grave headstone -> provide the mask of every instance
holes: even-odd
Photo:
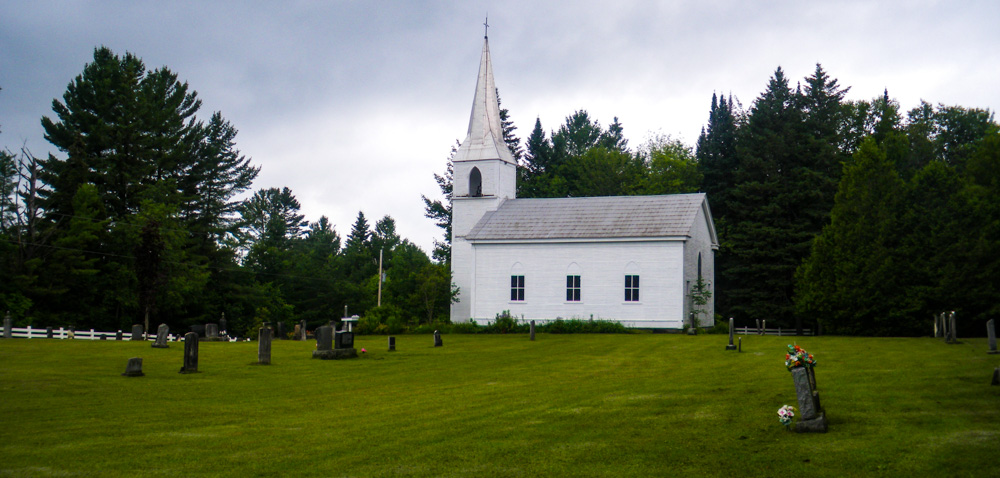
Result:
[[[133,377],[140,376],[144,376],[144,373],[142,371],[142,358],[136,357],[129,359],[127,364],[126,371],[120,375],[124,376]]]
[[[225,317],[225,313],[223,312],[219,321],[218,325],[220,334],[223,335],[228,335],[228,323]]]
[[[756,329],[757,335],[761,335],[761,323],[760,319],[756,319]]]
[[[354,333],[349,331],[344,331],[343,330],[335,332],[334,349],[346,349],[353,348]]]
[[[740,352],[742,351],[741,344],[742,346],[742,337],[739,337],[738,340],[738,347],[737,351]]]
[[[276,338],[279,340],[283,340],[287,339],[285,331],[285,324],[282,320],[276,323]]]
[[[727,346],[726,345],[726,350],[736,350],[737,348],[734,342],[734,318],[731,317],[729,320],[729,342]]]
[[[75,329],[71,328],[69,328],[67,334],[67,339],[73,340],[74,338],[75,340]]]
[[[205,324],[205,339],[209,341],[216,341],[220,340],[218,324],[211,323],[209,324]]]
[[[271,363],[271,352],[272,330],[267,326],[259,328],[258,343],[258,363],[266,365]]]
[[[940,322],[938,314],[934,314],[933,317],[933,333],[934,333],[933,337],[938,338],[942,337],[940,326]]]
[[[439,347],[443,346],[443,344],[439,330],[435,330],[434,333],[434,347]]]
[[[166,324],[160,324],[158,328],[156,338],[154,342],[151,346],[153,348],[169,348],[169,345],[167,343],[167,338],[169,331],[169,326]],[[197,335],[195,332],[195,338]]]
[[[388,339],[388,351],[395,351],[396,349],[395,350],[396,341],[394,336],[389,336]]]
[[[994,371],[991,383],[992,386],[1000,385],[1000,367],[996,367]]]
[[[3,320],[3,338],[8,339],[13,338],[12,333],[12,319],[8,310]]]
[[[761,321],[761,330],[760,335],[766,335],[766,319]]]
[[[949,342],[954,343],[958,343],[957,336],[956,324],[955,311],[950,311],[947,318],[948,322],[948,328],[950,335]]]
[[[990,319],[987,323],[988,342],[989,348],[988,354],[995,354],[1000,353],[997,349],[996,332],[995,330],[994,319]]]
[[[298,341],[302,340],[301,335],[301,326],[300,324],[296,324],[294,325],[293,334],[293,340]]]
[[[307,339],[307,323],[305,320],[301,320],[300,325],[300,333],[301,337],[300,340],[304,340],[303,341]]]
[[[143,340],[143,325],[139,324],[134,324],[132,327],[130,341],[139,341]]]
[[[54,338],[53,328],[50,326],[46,328],[46,338],[50,339]]]
[[[123,332],[122,330],[118,330],[116,334],[116,340],[118,341],[122,341],[123,339]]]
[[[184,360],[180,373],[198,373],[198,359],[199,337],[196,332],[188,332],[184,338]]]
[[[107,338],[107,334],[99,334],[100,336],[100,340],[106,340]]]
[[[326,360],[337,359],[356,358],[357,354],[356,350],[353,346],[353,333],[344,331],[336,332],[336,338],[338,342],[338,346],[343,348],[334,348],[334,327],[327,325],[316,328],[314,333],[317,341],[317,348],[313,353],[313,358],[318,358]]]
[[[827,423],[824,412],[820,406],[818,393],[813,388],[811,384],[807,367],[794,367],[791,371],[796,390],[797,398],[799,406],[800,418],[795,427],[795,432],[806,433],[818,432],[822,433],[827,431]]]
[[[535,321],[531,320],[529,326],[530,324],[530,340],[533,341],[535,340]]]

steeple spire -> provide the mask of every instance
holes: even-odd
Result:
[[[479,72],[471,114],[467,136],[461,145],[453,161],[471,161],[478,160],[499,159],[512,164],[517,164],[513,156],[503,140],[503,135],[499,111],[499,106],[489,52],[488,39],[484,37],[484,42]]]

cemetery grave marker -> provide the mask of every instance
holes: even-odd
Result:
[[[337,344],[338,348],[333,348],[334,336],[334,327],[327,325],[316,329],[315,334],[317,342],[317,348],[313,353],[313,358],[318,358],[326,360],[353,358],[357,358],[357,351],[353,347],[353,332],[340,331],[336,332],[337,336]]]
[[[988,342],[989,348],[988,354],[995,354],[1000,353],[997,349],[996,333],[995,330],[994,319],[990,319],[987,323]]]
[[[8,339],[12,339],[12,319],[10,315],[10,311],[7,311],[5,316],[3,320],[3,326],[4,330],[3,333],[3,338]]]
[[[388,339],[388,351],[395,351],[395,337],[393,336],[389,336]]]
[[[169,327],[167,324],[163,323],[158,326],[156,339],[152,345],[152,348],[169,348],[169,345],[167,343],[167,336],[169,332]],[[197,337],[197,334],[194,335]]]
[[[801,433],[825,433],[827,429],[827,421],[819,400],[819,395],[815,388],[815,378],[810,376],[810,370],[814,367],[815,363],[812,356],[798,346],[789,345],[786,357],[786,366],[792,374],[799,406],[800,418],[795,427],[795,431]]]
[[[199,337],[196,332],[188,332],[184,338],[184,363],[179,373],[198,373],[198,357]]]
[[[535,340],[535,321],[531,319],[530,324],[530,340],[533,341]]]
[[[439,347],[443,346],[443,344],[439,330],[435,330],[434,333],[434,347]]]
[[[258,341],[258,363],[264,365],[269,365],[271,362],[271,342],[272,338],[271,329],[266,322],[259,330]]]
[[[132,327],[130,341],[141,341],[143,338],[143,332],[144,332],[142,324],[134,324]]]
[[[734,318],[731,317],[729,320],[729,343],[726,347],[726,350],[736,350],[737,348],[734,342]]]
[[[129,359],[127,364],[126,371],[120,375],[130,377],[144,376],[144,373],[142,371],[142,358],[137,357]]]

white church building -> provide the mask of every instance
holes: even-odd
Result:
[[[714,300],[697,307],[691,295],[699,277],[714,297],[714,252],[719,245],[706,195],[701,193],[650,196],[520,199],[516,197],[517,162],[504,142],[488,43],[485,39],[467,136],[453,158],[452,237],[451,269],[454,283],[459,289],[458,301],[451,306],[452,323],[473,320],[483,325],[505,310],[517,317],[542,322],[563,318],[614,320],[632,328],[681,329],[688,325],[693,311],[697,310],[700,327],[714,325]]]

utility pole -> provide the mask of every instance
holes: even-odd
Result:
[[[380,248],[379,264],[378,291],[378,295],[377,304],[380,308],[381,304],[381,299],[383,276],[382,268],[383,256],[383,250]]]

